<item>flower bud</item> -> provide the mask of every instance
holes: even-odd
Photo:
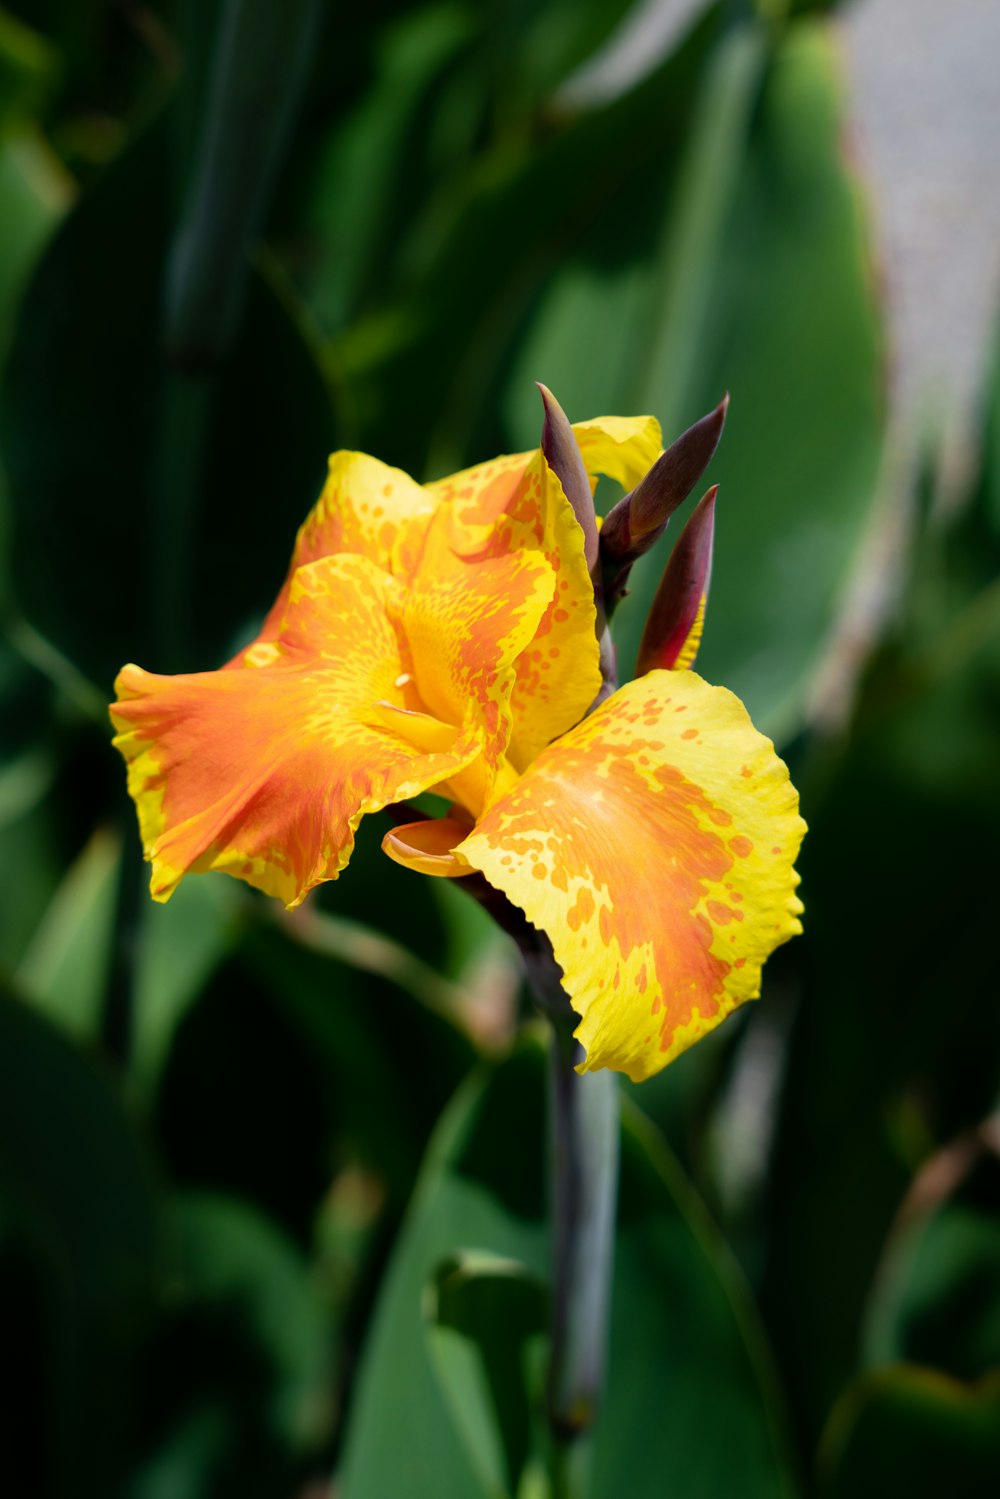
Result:
[[[631,566],[658,540],[673,513],[690,493],[708,465],[718,444],[725,422],[729,399],[728,393],[715,409],[684,432],[661,456],[634,490],[615,505],[604,521],[600,536],[600,549],[604,589],[609,611],[623,594]]]
[[[714,529],[714,509],[718,486],[713,486],[698,504],[673,550],[648,616],[637,659],[636,676],[641,676],[653,669],[682,669],[692,665],[700,640],[705,603],[710,580]]]
[[[542,451],[549,465],[559,479],[568,500],[584,532],[585,556],[588,568],[593,573],[598,557],[598,537],[593,497],[588,474],[572,427],[563,409],[545,385],[536,382],[542,398],[545,414],[541,442]]]

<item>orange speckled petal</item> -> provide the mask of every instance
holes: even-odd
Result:
[[[412,654],[414,683],[420,698],[432,714],[445,721],[463,724],[481,738],[482,754],[463,777],[452,781],[455,796],[477,815],[490,798],[508,746],[511,729],[511,696],[515,683],[516,663],[536,634],[557,582],[544,555],[526,550],[507,555],[457,560],[432,536],[418,573],[401,591],[398,618]],[[430,530],[440,530],[437,516]]]
[[[628,491],[635,487],[657,460],[663,450],[661,428],[655,417],[646,416],[633,418],[601,417],[573,426],[588,472],[593,476],[603,474],[617,481]]]
[[[689,672],[654,671],[624,687],[533,764],[510,793],[498,800],[457,850],[550,937],[572,1003],[582,1019],[576,1034],[586,1049],[585,1068],[612,1067],[639,1081],[655,1072],[720,1022],[736,1005],[759,994],[761,965],[774,948],[800,930],[794,861],[804,830],[787,770],[734,695]]]
[[[494,460],[432,486],[440,502],[419,567],[433,575],[488,557],[533,555],[543,558],[555,581],[549,600],[517,664],[510,703],[513,719],[508,756],[517,769],[524,768],[542,748],[578,721],[593,701],[601,685],[593,589],[584,555],[583,532],[559,481],[539,450],[532,454]]]
[[[359,818],[395,800],[418,794],[468,765],[479,752],[479,737],[427,716],[412,687],[412,664],[389,617],[388,604],[398,585],[365,557],[341,555],[299,569],[293,580],[280,638],[251,646],[239,668],[177,676],[158,676],[129,665],[120,673],[111,715],[118,732],[115,743],[128,761],[130,791],[137,805],[145,853],[153,865],[151,892],[159,901],[168,898],[184,873],[218,869],[241,878],[294,907],[315,884],[335,878],[349,859]]]
[[[328,556],[354,553],[368,558],[384,571],[391,572],[393,551],[401,527],[411,520],[431,515],[435,504],[434,497],[405,473],[363,453],[343,450],[330,455],[327,479],[320,497],[299,529],[287,578],[258,638],[265,640],[277,637],[287,603],[291,581],[298,568]]]

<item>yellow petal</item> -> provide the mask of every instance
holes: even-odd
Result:
[[[457,851],[550,937],[573,1006],[582,1018],[577,1034],[586,1049],[585,1068],[612,1067],[638,1080],[651,1075],[721,1021],[735,1006],[759,993],[761,966],[772,949],[800,930],[794,861],[804,830],[787,770],[734,696],[689,672],[655,671],[629,684],[533,763],[511,792],[496,802]]]
[[[481,734],[482,755],[452,787],[453,795],[477,815],[490,799],[511,739],[512,694],[516,689],[518,662],[537,633],[556,586],[555,573],[539,549],[497,550],[497,554],[459,558],[451,544],[452,518],[443,504],[428,527],[418,567],[401,588],[396,614],[412,654],[414,682],[421,700],[435,716]]]
[[[430,486],[440,507],[430,531],[438,533],[437,551],[424,551],[419,568],[434,575],[490,556],[541,557],[554,580],[547,604],[517,662],[509,704],[513,721],[507,754],[514,767],[523,768],[550,742],[578,721],[595,698],[601,684],[593,588],[584,556],[583,533],[558,479],[539,450],[531,454],[498,458]]]
[[[346,553],[365,556],[385,572],[391,572],[393,551],[401,527],[413,518],[430,516],[434,507],[434,497],[405,473],[361,452],[338,451],[329,458],[327,481],[318,500],[299,529],[288,574],[281,591],[261,630],[259,639],[271,639],[278,635],[294,573],[301,567],[325,557]]]
[[[320,881],[334,879],[348,861],[361,815],[417,794],[463,769],[479,754],[479,736],[428,716],[413,686],[412,663],[389,616],[388,606],[399,585],[362,556],[340,556],[300,568],[294,576],[279,639],[254,643],[238,668],[178,676],[158,676],[129,665],[120,672],[112,718],[119,733],[114,741],[129,763],[129,789],[137,805],[146,857],[153,863],[151,890],[156,899],[166,900],[184,873],[218,869],[243,879],[292,906]]]
[[[600,417],[573,426],[588,472],[593,476],[603,474],[617,481],[628,491],[635,487],[657,460],[663,451],[660,425],[655,418],[647,416],[634,418]]]

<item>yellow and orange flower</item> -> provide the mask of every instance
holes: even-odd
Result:
[[[478,871],[549,937],[575,1012],[587,1068],[611,1067],[644,1079],[759,991],[761,965],[775,947],[799,930],[794,861],[804,829],[787,771],[736,697],[686,669],[652,670],[588,712],[601,687],[594,595],[579,523],[556,475],[540,451],[501,458],[424,487],[365,454],[336,453],[321,498],[300,530],[286,582],[257,639],[219,671],[161,677],[129,664],[120,672],[112,715],[138,813],[154,899],[166,900],[186,872],[225,870],[293,906],[347,865],[361,816],[430,790],[452,802],[448,817],[395,829],[382,845],[391,857],[419,871],[458,877]],[[635,486],[660,454],[660,430],[653,419],[602,418],[573,428],[588,471]]]

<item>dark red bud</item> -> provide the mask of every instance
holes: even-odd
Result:
[[[589,571],[593,572],[598,556],[598,537],[593,499],[589,478],[573,429],[563,409],[545,385],[536,382],[542,398],[545,415],[541,440],[541,448],[548,463],[558,478],[584,533],[585,557]]]
[[[652,546],[663,532],[672,514],[687,497],[703,474],[716,450],[725,423],[729,400],[728,392],[715,409],[686,430],[661,456],[634,490],[615,505],[604,521],[600,537],[600,546],[606,593],[611,601],[620,597],[631,565]]]
[[[715,503],[718,486],[713,486],[700,501],[683,531],[671,555],[649,614],[637,658],[636,675],[640,676],[655,668],[671,669],[675,666],[697,620],[700,606],[708,591],[712,560]]]

